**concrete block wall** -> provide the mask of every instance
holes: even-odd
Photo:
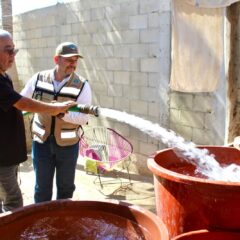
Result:
[[[204,145],[224,145],[225,138],[226,114],[226,104],[223,99],[226,99],[226,93],[223,86],[221,87],[224,89],[220,89],[215,93],[200,93],[196,94],[188,93],[171,92],[170,97],[170,128],[182,136],[188,141],[192,141],[197,144]],[[221,100],[217,97],[222,96],[222,102]]]
[[[163,127],[174,130],[188,140],[192,140],[199,144],[221,144],[224,133],[223,119],[218,119],[219,115],[224,117],[224,107],[219,110],[218,104],[224,94],[220,92],[215,94],[187,94],[175,92],[171,92],[168,86],[170,75],[171,35],[171,0],[82,0],[66,4],[62,4],[26,13],[14,17],[14,38],[16,47],[20,48],[16,60],[19,77],[23,85],[37,71],[54,67],[53,58],[55,48],[61,41],[73,41],[78,45],[84,59],[79,62],[78,73],[89,79],[93,92],[93,104],[99,105],[104,108],[110,108],[136,115],[143,118],[159,124]],[[133,163],[133,171],[145,174],[151,174],[147,168],[147,160],[148,156],[158,150],[166,147],[162,142],[149,136],[138,129],[117,121],[105,118],[91,118],[89,125],[102,125],[114,128],[130,140],[134,147]],[[217,127],[223,128],[219,133]]]

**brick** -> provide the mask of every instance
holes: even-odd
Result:
[[[96,70],[106,70],[107,63],[105,58],[95,57],[97,58],[91,59],[91,60],[89,64],[90,65],[92,65],[91,63],[93,63],[93,66],[94,66]]]
[[[114,109],[120,109],[121,111],[125,111],[129,112],[130,106],[130,100],[128,98],[124,97],[114,97]]]
[[[124,96],[129,99],[131,99],[129,100],[136,99],[134,100],[140,99],[140,92],[138,87],[136,87],[132,88],[128,86],[124,86],[123,89],[123,96]]]
[[[141,62],[141,72],[160,72],[160,64],[159,59],[153,58],[145,58],[147,59],[142,59]]]
[[[116,71],[118,72],[114,72],[114,83],[119,84],[125,85],[129,85],[130,81],[130,76],[129,72],[128,72]]]
[[[157,12],[152,12],[154,13],[150,13],[148,16],[149,28],[159,28],[161,24],[160,19],[159,13]]]
[[[71,35],[72,31],[71,33],[71,26],[69,23],[68,25],[64,25],[60,26],[60,34],[63,35]]]
[[[122,70],[122,60],[117,58],[110,58],[108,59],[107,60],[107,69],[110,70]]]
[[[130,111],[133,113],[137,114],[141,114],[146,115],[148,111],[148,105],[145,101],[141,101],[133,100],[132,102],[131,100],[130,107]]]
[[[139,5],[137,0],[133,1],[129,1],[131,2],[127,1],[126,3],[121,3],[120,6],[120,11],[122,15],[133,16],[138,14],[138,11]]]
[[[110,5],[112,6],[107,6],[106,9],[106,18],[110,19],[114,17],[121,17],[121,12],[120,5]]]
[[[108,96],[116,97],[120,97],[123,96],[123,87],[122,85],[118,85],[114,84],[116,85],[108,85],[108,87],[106,86],[108,89]]]
[[[149,103],[148,108],[148,115],[152,117],[157,117],[155,118],[159,117],[161,106],[160,108],[159,103]]]
[[[128,59],[124,59],[123,62],[123,70],[126,71],[132,71],[139,72],[140,70],[140,68],[139,59],[131,58],[126,58]]]
[[[92,43],[96,45],[99,45],[103,47],[102,45],[106,43],[106,34],[104,33],[93,33],[92,36]],[[89,36],[91,40],[91,36],[89,34]]]
[[[103,81],[101,82],[105,82],[109,84],[109,83],[113,83],[114,76],[112,71],[106,71],[106,69],[101,71],[97,71],[97,74],[100,82]]]
[[[193,107],[193,94],[189,93],[185,93],[173,92],[170,95],[170,108],[180,109],[191,110]]]
[[[193,137],[192,141],[196,144],[201,145],[213,145],[217,144],[222,145],[222,141],[225,139],[221,139],[221,137],[217,139],[215,134],[213,134],[213,132],[206,129],[201,129],[193,128]],[[216,144],[213,144],[214,143]]]
[[[113,108],[113,97],[104,96],[100,96],[100,106],[102,106],[106,108]]]
[[[131,78],[131,86],[148,86],[148,77],[147,73],[135,72],[133,72],[130,74]]]
[[[141,30],[140,35],[140,42],[143,43],[148,43],[161,42],[159,41],[160,39],[160,33],[159,29],[147,29],[145,30]]]
[[[152,88],[148,87],[149,88],[143,87],[141,87],[140,90],[140,99],[147,102],[155,102],[157,98],[157,90],[156,88]]]
[[[147,15],[138,15],[136,16],[130,16],[129,19],[129,28],[132,29],[146,29],[148,26],[148,20]]]
[[[210,114],[213,110],[213,100],[212,96],[208,95],[209,94],[205,94],[203,95],[195,95],[193,98],[193,111],[210,112]]]
[[[95,9],[91,9],[91,20],[99,20],[104,18],[105,16],[105,9],[103,8],[93,8]]]
[[[184,126],[180,124],[176,123],[172,124],[170,124],[170,129],[176,133],[176,136],[180,136],[184,138],[187,141],[192,141],[193,129],[193,128],[188,126]]]
[[[79,47],[80,53],[82,48],[81,45],[83,45],[90,44],[92,39],[90,34],[79,34],[78,37],[78,42],[80,46]]]
[[[176,123],[180,124],[181,122],[181,115],[180,110],[176,109],[170,109],[169,120],[170,120],[170,124],[174,125]]]
[[[146,57],[144,58],[148,57],[148,46],[145,44],[134,44],[129,46],[130,52],[130,56],[134,58],[142,58]]]
[[[97,47],[95,46],[84,46],[82,49],[82,53],[84,56],[88,56],[95,57],[97,56]],[[99,57],[101,57],[100,55]]]
[[[98,46],[97,49],[97,56],[106,58],[109,57],[113,57],[113,46]]]
[[[137,30],[129,30],[125,31],[118,31],[108,32],[107,35],[107,43],[110,44],[132,44],[139,43],[139,31]]]
[[[116,17],[112,18],[112,23],[114,27],[114,29],[117,29],[119,31],[124,30],[128,30],[129,28],[129,19],[128,17],[124,17],[120,16],[122,17]]]
[[[108,86],[105,84],[100,83],[96,82],[93,83],[95,84],[91,84],[91,81],[90,83],[91,87],[94,92],[96,91],[96,92],[101,94],[101,95],[105,94],[106,96],[108,93]],[[93,81],[92,77],[91,80],[92,81]]]
[[[114,52],[114,56],[117,58],[126,58],[130,57],[130,46],[128,45],[115,45],[117,46],[113,46]],[[123,61],[125,61],[124,59]]]
[[[154,153],[158,150],[158,146],[154,145],[155,144],[150,144],[143,142],[140,141],[139,152],[140,154],[149,155],[153,154]]]
[[[200,112],[196,112],[181,110],[180,113],[180,120],[183,125],[192,127],[196,127],[202,129],[204,128],[204,114]]]

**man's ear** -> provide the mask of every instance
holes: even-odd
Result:
[[[55,64],[58,64],[59,60],[59,56],[54,56],[54,60]]]

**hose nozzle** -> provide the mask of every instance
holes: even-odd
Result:
[[[87,114],[91,114],[95,116],[99,116],[99,110],[98,108],[100,107],[91,105],[77,104],[79,105],[69,108],[69,111],[79,112]]]

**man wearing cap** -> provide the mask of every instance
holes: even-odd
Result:
[[[56,178],[57,194],[56,199],[61,199],[72,198],[75,187],[74,183],[75,175],[75,171],[79,149],[79,136],[78,131],[80,126],[88,122],[88,114],[73,112],[68,112],[61,118],[57,117],[53,117],[47,114],[34,114],[31,131],[33,136],[32,151],[33,164],[36,177],[34,199],[35,203],[52,200],[53,179],[56,170]],[[92,97],[90,85],[87,80],[75,73],[79,58],[83,58],[79,53],[76,44],[69,42],[65,42],[58,45],[54,58],[54,61],[56,65],[54,69],[47,70],[37,73],[30,79],[20,94],[46,102],[50,102],[55,101],[60,102],[68,100],[76,101],[79,104],[91,104]]]

